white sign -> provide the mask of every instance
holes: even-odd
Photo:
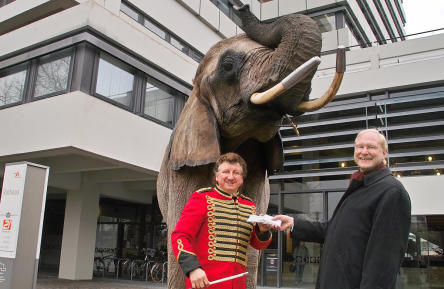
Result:
[[[0,203],[0,257],[11,258],[15,258],[16,256],[17,243],[22,206],[27,164],[23,163],[23,164],[10,165],[5,167],[2,193]]]

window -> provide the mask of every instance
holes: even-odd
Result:
[[[16,0],[0,0],[0,7],[4,7],[3,6],[13,2]]]
[[[97,74],[96,93],[118,103],[128,107],[132,106],[134,80],[135,76],[135,70],[128,65],[104,53],[101,53],[99,63],[98,72]]]
[[[144,110],[144,114],[151,116],[161,121],[172,125],[173,123],[174,108],[175,100],[175,96],[173,91],[160,83],[152,80],[147,81],[145,99]]]
[[[329,14],[325,14],[313,17],[313,18],[317,23],[320,29],[321,33],[327,32],[329,31],[336,30],[336,18],[335,13],[327,13]]]
[[[157,35],[163,39],[167,39],[167,34],[166,32],[151,21],[146,18],[144,18],[144,26]]]
[[[68,89],[68,84],[72,54],[72,49],[67,49],[41,57],[38,61],[37,73],[33,96],[38,97],[47,95],[58,92],[67,91]]]
[[[180,41],[173,37],[171,37],[170,42],[173,46],[185,53],[188,54],[188,52],[189,48]]]
[[[25,85],[27,71],[27,67],[26,63],[21,65],[15,66],[9,69],[5,69],[4,71],[0,71],[0,107],[10,104],[17,103],[22,101],[24,97]]]
[[[121,2],[121,8],[120,8],[122,12],[123,12],[130,17],[136,21],[139,21],[139,15],[138,13],[123,2]]]
[[[121,4],[121,11],[126,14],[133,19],[141,24],[146,28],[160,37],[199,63],[202,59],[203,55],[179,38],[175,36],[173,37],[171,32],[153,19],[147,15],[143,12],[122,1]],[[227,0],[220,0],[216,1],[214,0],[213,2],[228,8]]]

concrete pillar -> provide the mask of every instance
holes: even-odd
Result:
[[[97,220],[99,205],[99,197],[98,186],[87,182],[83,177],[82,184],[78,190],[67,191],[67,195],[61,252],[59,274],[59,278],[73,280],[87,280],[92,279],[94,254],[95,247]]]

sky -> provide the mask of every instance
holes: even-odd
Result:
[[[403,0],[403,6],[406,16],[406,22],[405,26],[406,34],[408,35],[440,28],[444,28],[444,4],[444,0]],[[436,33],[444,33],[444,29],[443,30]]]

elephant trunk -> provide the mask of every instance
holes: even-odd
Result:
[[[280,82],[308,60],[320,56],[322,42],[321,35],[318,25],[309,17],[304,15],[294,14],[284,16],[272,21],[259,21],[249,10],[248,4],[238,9],[238,14],[242,21],[242,28],[246,33],[248,37],[264,46],[269,50],[255,50],[256,55],[251,55],[253,66],[249,71],[260,71],[259,75],[256,75],[258,81],[253,84],[250,84],[246,91],[251,94],[245,98],[249,98],[254,92],[260,92],[271,88]],[[298,104],[307,99],[311,90],[311,81],[316,70],[314,65],[309,71],[306,71],[296,85],[288,89],[286,87],[281,96],[268,103],[282,114],[291,114],[289,115],[301,114],[301,110],[298,109]]]
[[[279,18],[273,21],[260,21],[250,12],[248,4],[238,9],[239,15],[242,21],[242,28],[249,38],[253,39],[261,44],[274,50],[268,63],[277,75],[267,75],[271,78],[278,77],[273,80],[281,80],[309,59],[316,56],[320,56],[321,46],[321,34],[318,25],[309,17],[304,15],[294,14]]]

